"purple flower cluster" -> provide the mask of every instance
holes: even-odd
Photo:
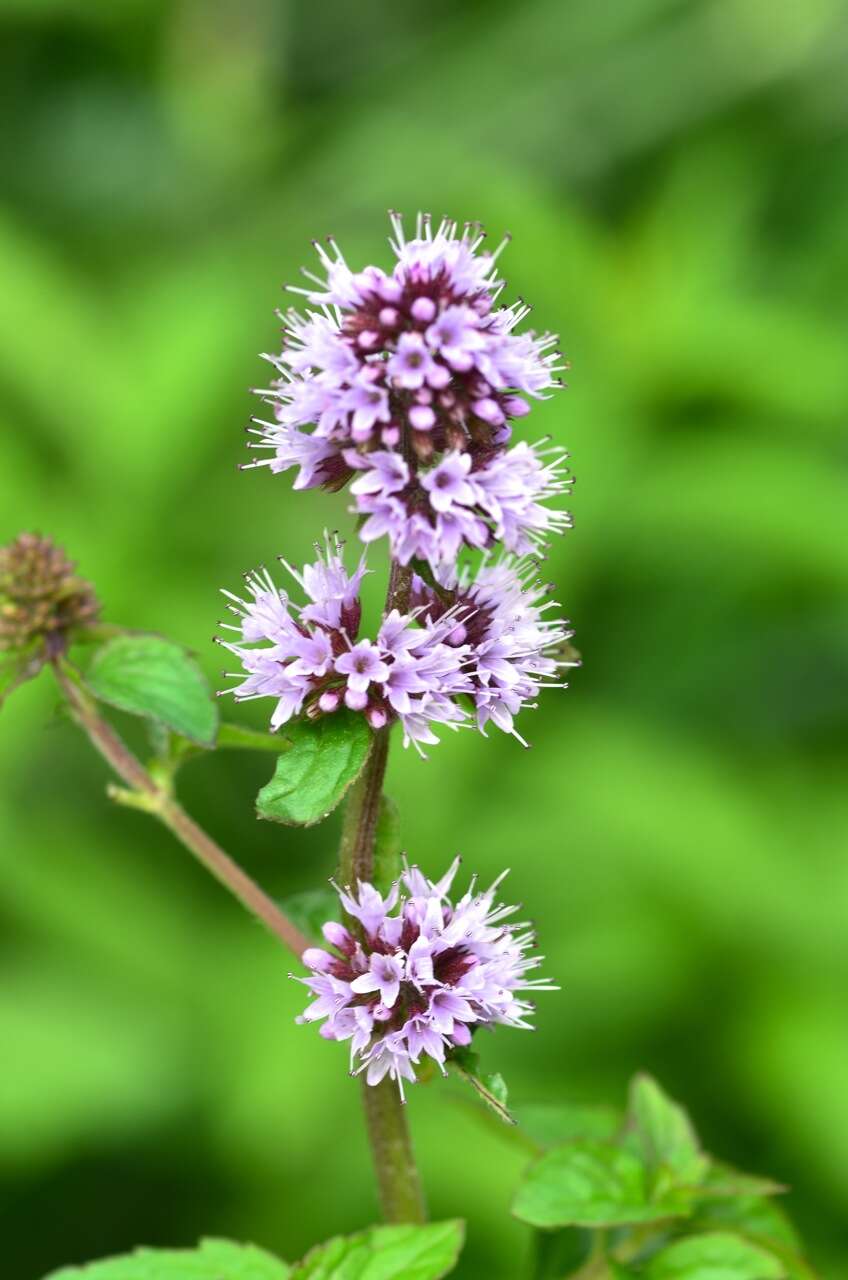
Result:
[[[472,711],[482,732],[489,721],[520,738],[512,722],[515,714],[534,699],[541,686],[557,683],[560,667],[574,665],[561,651],[570,634],[562,620],[542,617],[555,606],[544,587],[532,581],[537,568],[531,562],[485,564],[476,576],[443,572],[433,587],[414,575],[411,612],[389,611],[373,640],[359,637],[361,618],[360,587],[366,570],[364,556],[351,576],[344,567],[340,544],[328,537],[315,562],[298,571],[282,561],[309,601],[300,607],[275,585],[267,569],[246,576],[247,600],[225,591],[239,625],[221,624],[238,638],[218,641],[238,657],[243,672],[229,674],[240,681],[231,691],[238,700],[267,697],[276,701],[270,724],[275,729],[298,714],[314,719],[344,708],[363,713],[374,730],[400,720],[406,745],[437,743],[434,725],[457,727],[471,723]]]
[[[367,540],[388,536],[393,557],[404,563],[417,556],[434,566],[452,560],[461,546],[488,547],[497,541],[520,555],[551,533],[568,527],[568,514],[545,507],[544,501],[568,491],[564,451],[522,443],[510,448],[511,422],[531,412],[528,400],[542,398],[559,383],[560,359],[554,335],[513,332],[531,309],[523,304],[495,306],[503,287],[495,266],[506,240],[493,253],[483,250],[484,232],[468,223],[461,232],[447,219],[434,231],[427,215],[419,215],[415,237],[406,241],[401,216],[392,215],[396,264],[391,275],[374,266],[353,273],[332,240],[329,253],[316,245],[326,278],[306,273],[312,287],[297,289],[316,310],[285,313],[283,353],[268,358],[279,376],[260,393],[273,405],[274,421],[255,420],[256,447],[272,453],[257,463],[278,472],[297,466],[296,488],[323,486],[334,491],[351,480],[356,512],[367,517],[362,536]]]
[[[543,958],[527,954],[535,939],[525,924],[506,923],[518,908],[496,904],[495,895],[503,875],[485,892],[476,893],[474,885],[454,904],[448,896],[460,862],[458,858],[440,881],[432,882],[416,868],[407,869],[385,898],[368,882],[340,892],[341,904],[352,922],[350,929],[339,923],[325,924],[323,933],[332,950],[309,948],[302,957],[313,976],[301,979],[315,997],[299,1021],[322,1021],[321,1034],[327,1039],[351,1042],[351,1068],[374,1086],[387,1075],[397,1082],[403,1098],[403,1081],[416,1081],[415,1067],[427,1056],[445,1072],[445,1056],[452,1048],[468,1045],[479,1027],[501,1024],[528,1029],[533,1006],[518,993],[557,989],[543,979],[527,979]]]
[[[432,587],[416,575],[413,579],[413,602],[426,626],[435,626],[449,618],[456,619],[450,641],[468,654],[467,672],[471,683],[469,693],[478,727],[482,733],[489,722],[527,745],[514,726],[514,718],[523,707],[533,706],[542,687],[568,687],[559,677],[560,670],[579,665],[577,653],[567,644],[573,634],[563,618],[543,616],[560,605],[549,597],[550,585],[537,581],[538,564],[533,560],[516,561],[506,557],[497,562],[485,564],[473,575],[467,570],[443,570]]]

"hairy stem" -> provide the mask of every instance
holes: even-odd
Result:
[[[130,790],[126,793],[114,788],[113,797],[156,816],[215,878],[223,885],[274,935],[299,958],[310,943],[277,905],[185,811],[167,787],[158,782],[129,750],[112,727],[100,714],[92,699],[57,662],[52,665],[58,682],[67,700],[74,718],[96,748]]]
[[[369,1086],[363,1078],[362,1091],[366,1126],[377,1178],[381,1208],[386,1221],[393,1223],[420,1223],[426,1221],[426,1210],[405,1112],[396,1083],[385,1077],[377,1086]],[[375,835],[380,811],[390,732],[388,727],[375,733],[368,759],[347,800],[340,849],[340,883],[353,886],[357,880],[373,880]],[[408,609],[412,571],[392,562],[385,612],[396,608],[403,612]]]

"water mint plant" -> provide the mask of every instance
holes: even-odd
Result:
[[[502,731],[526,746],[528,712],[580,662],[544,567],[546,540],[571,526],[558,500],[569,489],[562,448],[513,436],[538,401],[556,390],[564,365],[554,335],[521,329],[531,310],[521,301],[505,306],[498,262],[509,238],[490,251],[480,225],[418,216],[409,235],[399,214],[391,214],[393,264],[352,269],[333,240],[318,248],[319,273],[306,272],[302,310],[287,310],[270,386],[260,389],[272,416],[254,422],[252,446],[265,454],[246,468],[295,473],[293,489],[344,490],[355,525],[353,550],[335,533],[320,534],[313,561],[247,573],[240,592],[225,588],[228,616],[215,639],[228,652],[228,686],[216,701],[192,655],[164,637],[100,622],[96,594],[49,540],[25,534],[0,551],[0,646],[15,662],[12,684],[50,668],[69,713],[116,774],[109,797],[158,819],[287,950],[310,997],[298,1020],[348,1047],[348,1070],[356,1077],[385,1224],[319,1244],[292,1267],[262,1250],[213,1239],[190,1251],[149,1251],[54,1274],[53,1280],[167,1280],[189,1274],[213,1280],[437,1280],[454,1269],[464,1240],[461,1220],[430,1224],[407,1121],[407,1097],[452,1075],[506,1143],[518,1144],[528,1159],[511,1211],[528,1229],[527,1276],[589,1280],[805,1280],[813,1276],[770,1180],[741,1173],[706,1154],[685,1111],[648,1076],[635,1076],[623,1113],[559,1102],[511,1104],[505,1080],[480,1065],[482,1037],[500,1027],[532,1030],[535,992],[554,993],[569,975],[541,976],[534,929],[499,894],[505,872],[484,890],[439,851],[402,849],[384,778],[392,736],[424,756],[444,730]],[[344,804],[337,875],[299,901],[278,904],[187,814],[176,793],[184,762],[217,749],[261,751],[274,759],[273,775],[256,798],[258,816],[289,825],[313,825]],[[268,700],[268,734],[218,717],[227,697]],[[110,720],[110,707],[144,720],[150,735],[149,759],[132,753]],[[361,586],[387,550],[385,602],[379,617],[367,618]]]

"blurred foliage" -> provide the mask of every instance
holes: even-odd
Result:
[[[560,330],[574,369],[571,388],[536,411],[533,438],[549,431],[575,455],[577,527],[549,557],[585,661],[567,694],[548,694],[522,727],[535,746],[449,733],[427,763],[397,749],[389,771],[407,849],[436,873],[458,848],[484,879],[511,864],[511,889],[535,919],[561,993],[540,1001],[537,1035],[504,1032],[482,1047],[485,1070],[504,1072],[516,1103],[609,1101],[637,1067],[655,1071],[698,1117],[706,1147],[791,1185],[790,1208],[822,1273],[848,1277],[845,769],[845,424],[848,405],[848,109],[844,90],[848,20],[845,0],[543,0],[410,4],[237,0],[3,0],[0,252],[0,542],[26,527],[56,536],[96,585],[110,620],[174,636],[215,676],[216,588],[267,557],[303,558],[324,523],[350,529],[342,498],[291,494],[289,479],[235,471],[262,351],[275,346],[278,286],[311,257],[310,236],[335,232],[352,262],[386,259],[384,208],[443,210],[512,231],[508,294],[531,298],[539,326]],[[114,810],[102,797],[106,771],[65,721],[46,675],[16,692],[0,721],[0,1220],[9,1277],[37,1280],[50,1268],[145,1244],[186,1245],[206,1233],[256,1241],[284,1258],[376,1219],[374,1188],[344,1053],[292,1021],[303,999],[276,947],[143,815]],[[448,1097],[463,1085],[438,1081],[416,1090],[409,1110],[435,1217],[467,1216],[470,1234],[458,1277],[510,1277],[526,1250],[525,1229],[506,1213],[524,1158]],[[316,887],[331,873],[338,820],[302,833],[255,821],[252,807],[269,759],[241,751],[192,761],[180,789],[196,816],[279,898]]]

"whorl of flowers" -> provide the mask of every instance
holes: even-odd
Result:
[[[499,728],[519,736],[512,722],[516,713],[535,698],[541,686],[557,683],[559,667],[576,665],[561,648],[570,635],[561,619],[546,619],[542,616],[557,605],[547,598],[547,588],[534,582],[536,564],[506,562],[484,565],[476,576],[443,572],[431,587],[414,575],[412,608],[407,614],[392,609],[383,620],[374,639],[360,636],[361,613],[360,588],[366,569],[364,555],[351,576],[344,567],[341,544],[327,535],[316,560],[299,571],[282,562],[309,602],[299,607],[274,582],[266,569],[246,575],[247,599],[225,592],[238,625],[221,624],[239,638],[218,641],[237,656],[244,671],[230,674],[241,682],[230,690],[238,700],[267,697],[277,700],[270,723],[274,730],[296,715],[318,718],[344,707],[364,715],[374,730],[400,720],[406,745],[437,743],[434,725],[459,726],[475,722],[482,731],[490,720]]]
[[[295,487],[339,489],[351,479],[356,512],[366,517],[361,533],[365,542],[387,535],[394,558],[406,564],[415,556],[436,565],[453,560],[461,546],[488,547],[496,542],[521,555],[570,523],[568,515],[543,504],[568,490],[564,451],[523,442],[511,446],[512,421],[530,413],[529,400],[543,398],[560,383],[561,362],[554,335],[514,332],[531,310],[522,301],[508,307],[495,305],[504,287],[495,264],[507,241],[488,253],[479,224],[466,224],[460,234],[456,223],[445,218],[434,232],[428,215],[418,215],[415,237],[406,241],[401,217],[393,213],[391,245],[398,261],[390,275],[374,265],[354,274],[331,239],[328,251],[316,243],[325,278],[305,272],[310,288],[292,288],[317,310],[285,312],[283,351],[267,358],[279,375],[260,393],[273,406],[274,421],[255,419],[255,446],[272,454],[250,466],[268,465],[276,472],[298,467]]]
[[[76,574],[74,563],[69,560],[64,550],[50,539],[37,534],[23,533],[6,546],[0,547],[0,652],[24,652],[39,648],[45,660],[57,656],[65,649],[74,632],[90,627],[97,619],[100,607],[92,585]]]
[[[505,557],[498,562],[484,563],[474,576],[468,569],[442,571],[430,586],[414,574],[412,598],[426,624],[432,626],[448,616],[457,619],[451,635],[452,643],[463,646],[470,655],[468,670],[477,725],[483,733],[489,721],[525,744],[512,720],[523,707],[536,705],[533,701],[542,687],[568,687],[559,677],[560,670],[580,665],[576,651],[568,644],[573,634],[561,617],[545,618],[545,614],[560,607],[549,595],[551,585],[538,581],[538,563],[530,559],[519,561]]]
[[[397,1082],[403,1097],[403,1081],[416,1081],[415,1067],[427,1056],[444,1071],[446,1054],[454,1048],[468,1045],[478,1028],[499,1024],[528,1029],[533,1006],[521,996],[527,991],[556,989],[546,980],[527,977],[543,958],[527,954],[535,940],[527,925],[508,922],[518,908],[496,904],[496,892],[505,872],[486,892],[475,892],[475,884],[454,904],[448,894],[460,863],[458,858],[439,882],[432,882],[415,867],[407,869],[385,898],[368,882],[338,892],[351,926],[329,922],[322,931],[332,950],[309,948],[302,957],[313,976],[300,979],[315,997],[301,1017],[302,1022],[322,1021],[321,1034],[327,1039],[351,1042],[351,1070],[365,1073],[368,1084],[375,1085],[387,1075]]]

